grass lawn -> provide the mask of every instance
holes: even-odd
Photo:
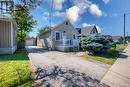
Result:
[[[15,54],[5,55],[0,55],[0,87],[32,87],[33,85],[33,81],[31,75],[31,69],[29,64],[29,60],[27,54],[24,50],[18,50]]]
[[[111,49],[105,53],[101,54],[88,55],[88,54],[83,55],[82,57],[96,60],[107,64],[111,64],[111,65],[115,62],[119,55],[119,52],[124,50],[127,46],[127,44],[125,45],[121,44],[116,46],[118,47],[115,49]]]

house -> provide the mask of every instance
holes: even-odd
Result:
[[[119,36],[111,36],[112,40],[117,43],[123,43],[123,37]]]
[[[0,54],[12,54],[16,51],[17,47],[17,39],[16,41],[17,35],[17,25],[15,21],[11,18],[6,16],[0,16]]]
[[[121,36],[115,36],[107,35],[103,35],[105,38],[113,41],[116,43],[121,44],[123,43],[123,37]]]
[[[35,44],[35,42],[36,38],[32,37],[31,38],[28,34],[26,37],[25,45],[28,46],[34,46]]]
[[[76,28],[79,34],[80,35],[78,36],[83,35],[96,34],[99,34],[100,33],[97,26],[95,25],[91,25],[84,27],[80,28]]]
[[[66,51],[68,51],[72,48],[78,48],[78,40],[77,35],[78,37],[78,32],[73,26],[70,22],[71,21],[67,20],[63,22],[64,23],[59,24],[56,26],[50,29],[49,29],[37,37],[37,45],[43,47],[47,49],[51,49],[50,48],[53,50]]]

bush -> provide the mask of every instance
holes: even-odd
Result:
[[[110,42],[110,44],[112,48],[116,49],[116,42]]]
[[[82,49],[84,50],[88,50],[89,52],[98,53],[104,52],[111,48],[111,46],[109,42],[109,40],[107,40],[104,36],[98,35],[87,35],[89,36],[84,36],[82,37],[81,35],[80,41],[81,39],[80,44]]]

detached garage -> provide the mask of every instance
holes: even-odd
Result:
[[[0,16],[0,54],[12,54],[16,51],[17,47],[17,40],[16,42],[17,38],[17,24],[16,23],[12,18]]]

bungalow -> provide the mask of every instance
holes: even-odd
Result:
[[[11,18],[6,16],[0,16],[0,54],[12,54],[16,51],[17,47],[17,40],[16,42],[17,34],[16,35],[17,31],[16,33],[17,29],[17,25],[15,21]]]
[[[78,48],[79,44],[78,45],[78,40],[77,35],[78,37],[78,32],[73,26],[70,22],[71,21],[67,20],[62,23],[50,29],[48,29],[48,30],[37,37],[37,45],[40,46],[45,47],[43,48],[49,49],[51,48],[52,50],[67,51],[68,51],[72,48]]]
[[[99,34],[100,33],[96,25],[91,25],[84,27],[80,28],[76,28],[79,34],[80,35],[78,36],[83,35],[96,34]]]

